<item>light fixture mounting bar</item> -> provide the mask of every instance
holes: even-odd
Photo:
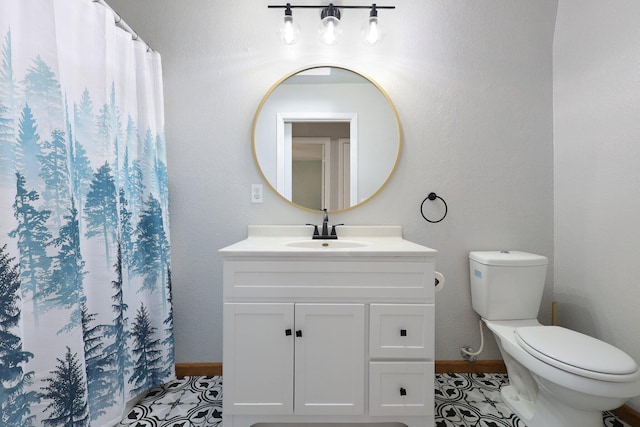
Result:
[[[284,5],[268,5],[267,8],[278,8],[285,9],[289,8],[291,9],[295,8],[316,9],[323,9],[329,7],[329,5],[300,5],[286,4]],[[366,6],[364,5],[335,5],[331,3],[335,8],[342,9],[371,9],[373,6],[377,9],[395,9],[395,6],[380,6],[376,4]]]

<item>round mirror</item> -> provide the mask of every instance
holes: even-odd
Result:
[[[352,71],[340,67],[322,66],[305,69],[286,76],[274,85],[262,99],[255,116],[253,126],[253,152],[256,163],[265,180],[281,197],[300,208],[316,211],[326,209],[333,212],[352,208],[365,202],[379,192],[395,170],[401,150],[401,130],[397,112],[387,94],[372,80]]]

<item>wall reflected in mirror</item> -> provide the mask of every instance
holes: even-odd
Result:
[[[289,75],[273,86],[261,102],[254,120],[253,141],[254,156],[260,171],[271,188],[286,200],[301,208],[317,211],[326,208],[333,212],[348,209],[366,201],[379,191],[394,171],[400,153],[401,133],[396,111],[388,97],[377,84],[357,73],[338,67],[316,67]]]

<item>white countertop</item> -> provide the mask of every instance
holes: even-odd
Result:
[[[312,239],[313,227],[309,226],[291,226],[249,225],[248,238],[219,250],[222,256],[348,256],[422,256],[435,257],[437,251],[402,238],[402,230],[400,226],[340,226],[336,227],[337,240],[327,239]]]

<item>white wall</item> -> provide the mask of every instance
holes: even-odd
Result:
[[[320,221],[321,217],[292,207],[268,192],[262,205],[250,204],[250,184],[261,182],[251,152],[251,123],[259,102],[270,86],[287,73],[306,66],[328,63],[354,69],[376,80],[387,91],[398,110],[404,134],[403,151],[396,174],[378,197],[361,207],[329,218],[334,222],[350,224],[395,224],[403,226],[405,238],[438,249],[437,267],[447,278],[447,288],[437,296],[436,333],[436,357],[441,360],[458,359],[461,345],[478,345],[477,319],[470,302],[467,255],[470,250],[519,249],[553,257],[552,68],[552,43],[557,0],[399,0],[394,11],[380,11],[380,19],[387,23],[388,34],[382,45],[368,49],[356,40],[367,12],[347,10],[343,14],[344,34],[340,46],[324,47],[317,39],[318,11],[293,11],[304,29],[298,45],[282,46],[273,33],[284,12],[266,8],[268,1],[162,0],[108,0],[154,49],[163,55],[170,190],[176,350],[177,362],[222,361],[222,262],[216,250],[246,237],[247,224],[301,224]],[[450,215],[440,224],[427,224],[419,214],[420,203],[433,190],[447,200]],[[541,320],[548,322],[554,269],[551,263]],[[483,358],[500,358],[491,338]],[[436,202],[427,202],[425,213],[434,216],[441,212]],[[310,0],[300,0],[301,4],[316,4]],[[360,0],[352,0],[356,4],[371,4]]]
[[[554,47],[555,262],[555,289],[559,305],[559,320],[562,324],[612,343],[640,361],[640,317],[638,310],[640,295],[640,28],[640,3],[635,0],[604,2],[597,0],[559,1]],[[629,403],[640,410],[640,397]]]

